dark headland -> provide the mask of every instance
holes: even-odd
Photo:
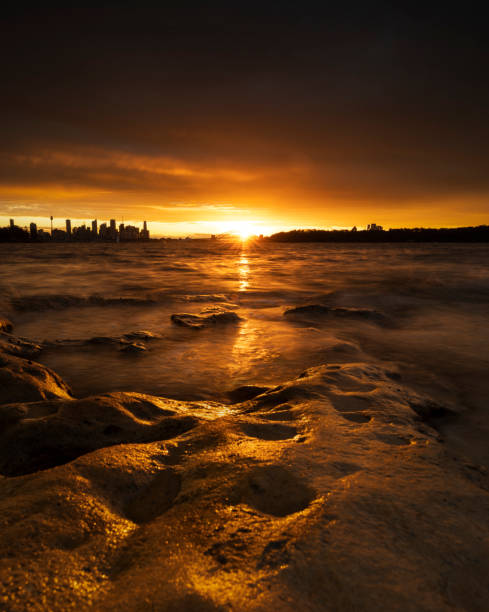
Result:
[[[425,243],[434,242],[489,242],[489,225],[470,227],[444,228],[394,228],[386,230],[379,229],[374,225],[374,229],[360,230],[355,229],[347,230],[299,229],[274,234],[267,239],[273,242],[287,242],[292,243],[311,242],[340,243],[345,242],[372,243],[421,242]]]

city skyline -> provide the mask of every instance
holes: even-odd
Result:
[[[95,240],[106,241],[127,241],[150,240],[150,235],[146,220],[142,221],[143,226],[142,229],[134,225],[122,222],[117,225],[116,219],[110,219],[108,223],[104,222],[99,225],[98,219],[94,219],[89,223],[84,223],[80,225],[72,225],[72,219],[64,219],[64,230],[54,226],[54,217],[50,215],[50,223],[49,230],[39,227],[37,223],[32,221],[22,227],[17,225],[14,218],[10,218],[8,228],[12,233],[19,232],[28,233],[28,238],[32,241],[51,241],[51,240],[63,242],[70,241],[91,241]]]

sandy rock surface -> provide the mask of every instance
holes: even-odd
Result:
[[[485,470],[451,457],[428,420],[453,407],[442,407],[404,387],[396,372],[365,363],[331,364],[307,370],[300,377],[239,404],[227,405],[204,402],[182,402],[133,393],[114,393],[77,400],[70,398],[68,387],[51,370],[27,360],[3,353],[1,357],[0,454],[0,604],[1,610],[261,610],[485,610],[489,597],[489,495]]]

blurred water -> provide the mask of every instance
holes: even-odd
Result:
[[[302,372],[307,367],[326,362],[372,358],[399,364],[404,376],[415,385],[428,387],[441,397],[453,396],[466,404],[483,402],[487,396],[486,374],[489,361],[489,245],[407,245],[245,244],[182,240],[129,244],[0,244],[0,309],[14,321],[16,334],[40,341],[86,340],[96,336],[116,336],[138,330],[149,330],[159,337],[146,343],[148,351],[139,355],[122,354],[118,344],[46,347],[39,360],[56,370],[72,387],[77,396],[114,390],[130,390],[186,399],[222,399],[228,390],[242,384],[278,384]],[[392,324],[383,328],[372,322],[332,318],[295,323],[282,316],[285,307],[318,303],[336,306],[373,308],[384,313]],[[214,306],[234,310],[243,318],[240,324],[196,331],[177,327],[170,320],[171,313],[199,313]]]

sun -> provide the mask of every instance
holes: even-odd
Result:
[[[239,236],[242,241],[246,241],[248,239],[253,235],[256,233],[254,226],[250,223],[243,222],[243,223],[238,226],[236,230],[237,235]]]
[[[241,220],[237,221],[229,222],[222,224],[222,231],[228,233],[236,235],[240,240],[244,241],[248,240],[251,236],[256,235],[260,233],[258,230],[257,225],[251,221],[245,220]]]

